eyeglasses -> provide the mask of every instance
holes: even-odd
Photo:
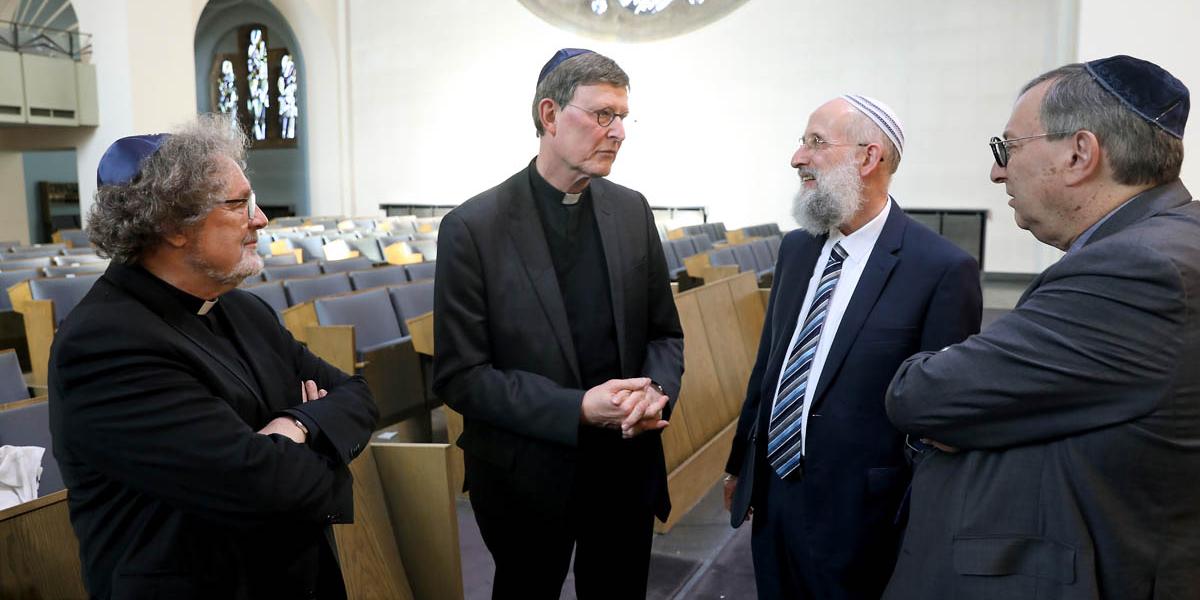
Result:
[[[253,221],[254,218],[257,211],[257,205],[255,193],[252,190],[247,198],[228,199],[228,200],[219,201],[218,204],[229,204],[246,203],[247,211],[248,220]]]
[[[1009,156],[1009,149],[1011,144],[1015,142],[1048,137],[1048,136],[1065,135],[1076,133],[1072,131],[1057,132],[1047,133],[1010,139],[1004,139],[997,137],[992,137],[989,144],[995,160],[998,166],[1002,168],[1006,168]]]
[[[601,127],[607,127],[612,124],[615,119],[619,117],[623,123],[627,123],[628,112],[622,113],[617,113],[610,108],[605,108],[598,110],[591,110],[572,104],[567,104],[566,106],[574,107],[585,112],[592,114],[596,117],[597,124]]]
[[[828,147],[837,146],[854,146],[865,147],[870,144],[864,143],[838,142],[824,139],[816,134],[809,134],[799,139],[801,147],[806,147],[815,153]]]

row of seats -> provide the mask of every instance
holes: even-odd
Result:
[[[83,255],[93,255],[96,251],[90,247],[69,248],[62,244],[45,244],[32,246],[11,247],[6,251],[0,252],[0,266],[16,261],[22,261],[30,259],[37,259],[47,257],[71,257]]]
[[[384,218],[364,217],[283,217],[272,220],[270,224],[271,228],[285,228],[320,227],[327,231],[343,230],[367,231],[386,230],[397,234],[414,233],[422,233],[438,229],[442,217],[418,218],[414,216],[393,216]]]
[[[315,298],[313,302],[319,324],[323,326],[332,325],[350,325],[355,327],[355,351],[360,355],[386,346],[402,343],[411,337],[405,321],[432,311],[434,287],[432,279],[365,290],[357,293]]]
[[[663,249],[671,279],[676,280],[686,269],[684,263],[685,259],[696,254],[709,251],[713,248],[713,241],[705,234],[701,234],[663,241]]]
[[[361,234],[355,232],[347,233],[296,235],[303,232],[282,232],[272,233],[264,230],[259,232],[258,252],[263,255],[289,253],[297,249],[301,251],[303,261],[326,260],[328,246],[337,241],[343,241],[350,249],[375,262],[384,262],[386,258],[386,248],[395,244],[405,244],[407,254],[419,253],[427,260],[436,260],[437,247],[436,236],[431,239],[413,239],[409,236]]]
[[[772,276],[778,256],[778,251],[782,240],[778,235],[765,238],[755,239],[743,244],[734,245],[712,250],[709,254],[710,265],[716,266],[737,265],[740,272],[755,272],[761,281]]]
[[[279,313],[290,307],[318,297],[432,279],[436,267],[434,263],[419,263],[401,266],[385,266],[348,271],[326,271],[322,275],[322,268],[337,263],[306,263],[292,267],[273,267],[265,283],[247,286],[243,289],[260,297]]]
[[[721,242],[726,240],[726,228],[723,222],[714,222],[685,226],[680,228],[683,236],[688,236],[707,235],[709,239],[715,242]]]
[[[773,236],[782,236],[782,233],[777,223],[767,223],[765,224],[749,226],[740,229],[746,237],[758,237],[765,238]]]

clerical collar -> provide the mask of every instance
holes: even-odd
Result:
[[[536,198],[549,205],[558,205],[573,206],[579,203],[590,187],[579,193],[565,193],[552,186],[536,169],[536,157],[530,164],[529,168],[532,187]]]
[[[217,303],[218,299],[206,300],[194,296],[176,287],[161,279],[140,265],[132,265],[144,272],[149,278],[171,294],[182,306],[188,313],[203,316],[207,314],[214,308]]]

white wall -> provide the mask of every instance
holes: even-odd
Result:
[[[537,149],[529,110],[538,69],[557,47],[589,47],[616,59],[631,76],[631,110],[636,119],[611,178],[644,192],[654,205],[707,205],[712,218],[734,227],[769,221],[791,226],[790,201],[797,182],[788,162],[810,112],[826,99],[848,90],[875,96],[894,106],[905,123],[909,145],[892,191],[904,207],[988,208],[987,270],[1034,273],[1046,264],[1033,237],[1015,227],[1002,188],[987,181],[991,157],[985,142],[1002,130],[1019,86],[1034,75],[1073,58],[1075,40],[1061,41],[1074,23],[1073,0],[947,0],[917,3],[880,0],[815,5],[788,0],[753,0],[713,26],[670,40],[633,44],[594,41],[550,26],[513,1],[388,2],[349,0],[353,181],[356,213],[371,212],[381,202],[459,203],[526,165]]]
[[[1125,54],[1151,61],[1165,68],[1187,85],[1195,97],[1192,101],[1192,111],[1200,115],[1200,37],[1195,33],[1200,20],[1200,3],[1193,0],[1158,0],[1133,10],[1129,3],[1115,0],[1081,0],[1079,24],[1078,53],[1079,60],[1086,61],[1118,54]],[[1193,114],[1185,131],[1184,147],[1192,152],[1200,152],[1200,119]],[[1181,177],[1186,184],[1190,182],[1193,194],[1200,193],[1200,161],[1185,160]]]
[[[0,151],[0,240],[15,241],[25,244],[29,242],[28,214],[26,207],[24,170],[22,153]]]

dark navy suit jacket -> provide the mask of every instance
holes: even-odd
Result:
[[[940,349],[978,332],[981,318],[981,292],[977,261],[947,240],[910,218],[894,203],[838,328],[815,391],[807,428],[806,454],[802,474],[807,540],[824,563],[815,567],[862,580],[882,591],[894,563],[899,532],[896,516],[911,475],[903,436],[890,424],[883,405],[887,385],[903,360],[919,351]],[[766,432],[779,376],[819,254],[826,239],[797,230],[786,235],[781,246],[760,345],[726,471],[738,475],[748,446],[756,449],[755,476],[748,473],[738,484],[753,486],[752,505],[760,503],[766,474]],[[747,444],[757,423],[756,444]]]

